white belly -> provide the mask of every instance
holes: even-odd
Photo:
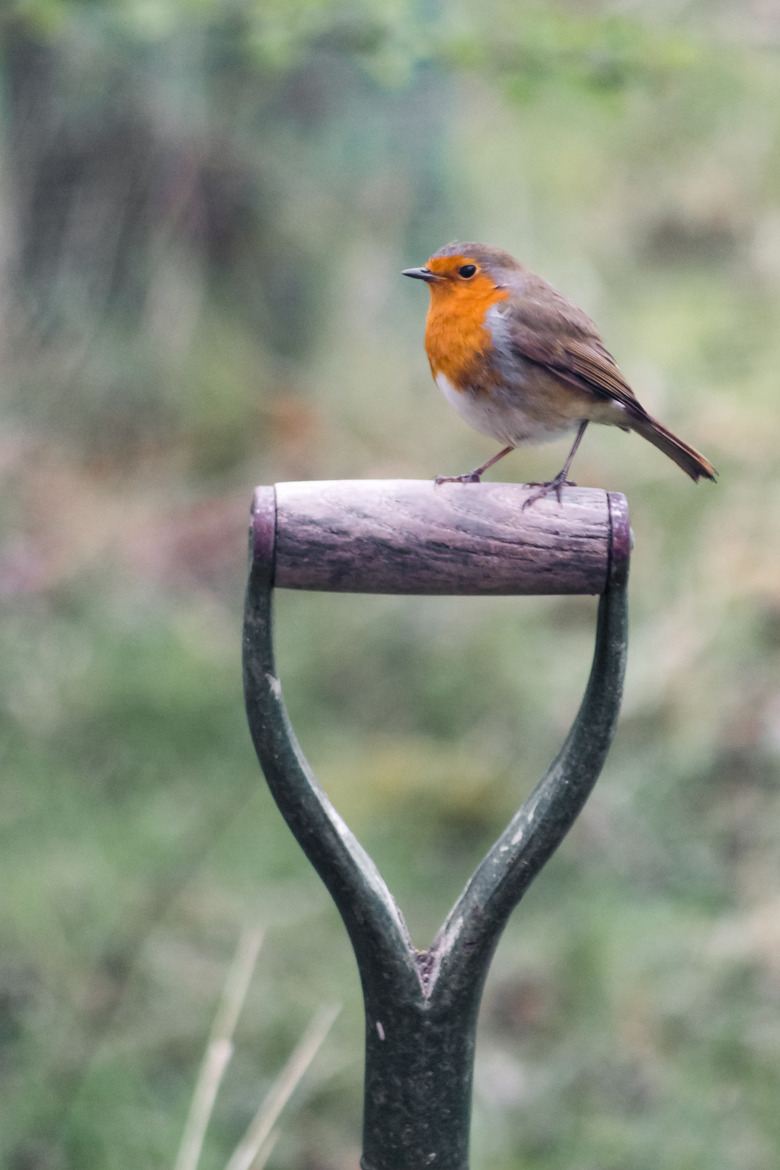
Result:
[[[487,395],[459,391],[444,374],[438,373],[434,379],[445,398],[465,421],[476,430],[508,446],[516,446],[522,443],[538,443],[550,441],[577,428],[579,420],[562,420],[544,424],[537,418],[525,412],[521,405],[507,403],[505,398],[497,403]]]

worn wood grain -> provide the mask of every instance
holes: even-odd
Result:
[[[339,592],[424,594],[601,594],[614,567],[615,551],[628,555],[628,517],[624,497],[593,489],[565,488],[560,505],[553,495],[522,509],[531,489],[523,485],[496,483],[434,485],[430,480],[351,480],[284,483],[256,492],[253,536],[254,560],[264,560],[276,587]]]

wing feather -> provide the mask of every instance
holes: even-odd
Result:
[[[563,380],[597,398],[619,401],[631,414],[642,417],[645,413],[612,356],[603,344],[592,321],[580,310],[547,286],[554,295],[550,301],[546,296],[543,303],[530,297],[514,303],[508,321],[511,348],[524,358],[542,365]]]

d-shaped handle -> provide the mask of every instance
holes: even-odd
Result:
[[[570,828],[594,785],[613,737],[620,705],[627,641],[627,585],[630,533],[624,496],[565,488],[561,502],[546,497],[522,511],[529,489],[507,484],[444,484],[410,481],[339,481],[258,488],[253,504],[252,551],[244,625],[244,672],[248,719],[258,756],[280,811],[335,900],[354,947],[364,992],[366,1024],[363,1170],[419,1170],[427,1166],[468,1170],[469,1116],[478,1004],[492,956],[512,909]],[[420,951],[412,944],[401,914],[376,867],[319,787],[290,726],[274,661],[272,629],[273,586],[301,589],[399,593],[601,593],[593,665],[580,710],[556,759],[477,868],[428,951]]]

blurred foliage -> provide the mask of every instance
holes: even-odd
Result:
[[[450,238],[482,238],[515,252],[593,314],[644,402],[720,467],[721,483],[696,489],[645,443],[613,432],[590,433],[576,464],[579,482],[627,492],[635,532],[629,677],[622,725],[604,775],[574,832],[519,908],[498,953],[481,1022],[474,1123],[474,1168],[546,1170],[764,1170],[780,1156],[780,784],[780,493],[775,373],[780,361],[780,74],[777,6],[736,0],[630,3],[275,0],[8,0],[0,14],[0,337],[3,348],[0,587],[7,603],[0,656],[1,784],[0,1159],[13,1170],[171,1165],[220,988],[241,926],[260,919],[268,934],[201,1165],[221,1166],[318,1002],[344,1000],[342,1016],[285,1118],[271,1167],[334,1170],[358,1164],[362,1023],[358,981],[339,920],[266,796],[244,725],[238,661],[248,505],[254,483],[297,478],[428,475],[470,467],[492,448],[460,424],[430,384],[421,345],[424,296],[397,276]],[[278,597],[279,663],[294,724],[321,781],[382,867],[421,947],[427,944],[474,864],[555,752],[580,699],[591,651],[595,603],[576,599],[445,599]],[[500,474],[538,480],[558,467],[559,450],[521,451]]]

